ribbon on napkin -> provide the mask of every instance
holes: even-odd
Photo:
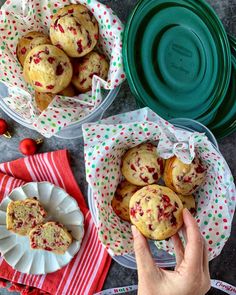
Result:
[[[37,295],[42,294],[69,295],[67,294],[80,295],[93,294],[101,290],[112,260],[98,239],[96,228],[92,220],[91,216],[79,187],[76,182],[70,167],[69,160],[69,153],[65,150],[58,151],[35,155],[10,162],[0,164],[0,202],[6,196],[15,188],[29,182],[33,181],[37,182],[44,181],[48,181],[66,190],[68,194],[75,198],[85,218],[85,233],[81,247],[79,251],[68,265],[56,272],[45,275],[31,275],[23,274],[13,269],[0,257],[0,286],[5,287],[7,282],[11,282],[10,290],[21,291],[21,294],[31,294]]]

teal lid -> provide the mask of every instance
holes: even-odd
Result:
[[[231,71],[231,59],[229,43],[223,26],[213,10],[205,1],[185,0],[143,0],[138,3],[129,19],[125,29],[123,51],[125,68],[129,84],[137,99],[138,104],[148,106],[165,119],[169,119],[177,117],[186,117],[199,120],[202,124],[209,124],[214,118],[218,108],[223,100],[229,84]]]
[[[219,108],[217,113],[214,119],[209,126],[210,128],[213,132],[218,138],[222,138],[236,131],[236,40],[234,37],[230,36],[229,37],[231,47],[232,57],[232,73],[230,83],[228,90],[228,91],[223,102]]]

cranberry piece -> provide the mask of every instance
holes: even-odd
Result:
[[[161,174],[165,173],[164,172],[164,161],[162,159],[158,158],[157,161],[158,165],[159,163],[160,169]]]
[[[147,176],[143,176],[141,173],[140,178],[143,182],[148,183],[149,179]]]
[[[159,222],[161,219],[164,215],[164,209],[159,206],[157,206],[158,210],[158,216],[157,217]]]
[[[45,239],[43,239],[43,243],[46,244],[47,242],[47,240]]]
[[[136,165],[136,166],[140,167],[140,158],[138,157],[135,163]]]
[[[58,27],[61,33],[64,33],[64,30],[62,26],[60,25],[62,24],[58,24]]]
[[[178,206],[177,202],[174,203],[176,208],[179,208],[179,204]],[[184,203],[184,202],[183,201],[183,203]]]
[[[24,222],[21,221],[17,222],[17,226],[15,227],[19,228],[22,227],[23,223]]]
[[[45,87],[49,90],[51,90],[55,87],[53,85],[49,85]]]
[[[29,213],[29,219],[30,219],[34,218],[33,214]]]
[[[149,173],[153,173],[155,170],[156,169],[148,166],[146,166],[147,169]]]
[[[48,247],[43,248],[47,251],[52,251],[52,248]]]
[[[184,183],[191,183],[192,182],[192,178],[190,177],[186,177],[183,179]]]
[[[170,203],[170,198],[166,195],[162,195],[162,200],[167,203]]]
[[[42,60],[39,58],[34,58],[34,60],[33,60],[35,64],[37,64]]]
[[[55,60],[55,58],[53,57],[49,57],[48,60],[49,63],[52,64],[53,64],[53,63]]]
[[[32,56],[30,56],[29,63],[31,63],[33,59]]]
[[[74,12],[74,9],[70,9],[69,8],[68,13],[70,13],[70,14]]]
[[[99,35],[97,34],[94,35],[95,40],[98,40],[99,39]]]
[[[56,75],[59,76],[63,74],[64,70],[61,64],[58,64],[56,70]]]
[[[35,243],[32,243],[31,246],[32,248],[36,248],[37,247]]]
[[[49,49],[46,47],[44,52],[45,52],[46,55],[50,54],[49,53]]]
[[[133,208],[131,208],[130,211],[130,215],[133,217],[135,217],[136,213],[136,210]]]
[[[172,216],[170,220],[170,223],[174,226],[178,225],[177,224],[177,222],[175,217],[172,213]]]
[[[42,87],[43,86],[40,82],[36,81],[35,84],[35,86]]]
[[[90,48],[92,44],[92,41],[89,33],[87,30],[87,46]]]
[[[70,31],[75,35],[77,35],[77,32],[75,28],[73,27],[68,27],[69,32]]]
[[[31,40],[34,38],[30,36],[27,37],[23,37],[26,39]]]
[[[141,216],[145,215],[144,214],[143,210],[141,209],[140,208],[139,215]]]
[[[21,50],[21,54],[23,54],[23,56],[26,52],[27,50],[24,46]]]
[[[62,49],[62,47],[59,43],[55,45],[57,48]]]
[[[76,26],[79,30],[82,35],[81,23],[80,25],[80,23],[76,21]]]
[[[148,227],[149,230],[153,231],[153,227],[152,224],[149,224]]]
[[[78,48],[77,49],[78,52],[81,53],[83,52],[82,40],[79,40],[77,43]]]
[[[153,175],[153,179],[156,180],[158,180],[159,176],[158,173],[154,173]]]
[[[132,170],[137,171],[134,165],[135,164],[131,164],[130,166]]]
[[[200,165],[195,169],[197,173],[201,174],[205,172],[206,171],[204,167]]]

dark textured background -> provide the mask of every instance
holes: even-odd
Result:
[[[236,286],[236,219],[234,215],[233,227],[231,237],[224,248],[220,256],[213,260],[210,264],[211,278],[224,281]],[[85,179],[83,156],[83,143],[82,139],[72,140],[66,141],[54,138],[45,140],[40,152],[48,151],[66,148],[69,150],[72,156],[73,169],[79,184],[86,197],[87,187]],[[21,139],[28,137],[37,138],[38,134],[21,126],[13,121],[0,110],[0,117],[7,119],[9,123],[14,131],[14,137],[10,141],[4,138],[0,138],[0,150],[5,152],[0,154],[0,162],[12,160],[21,157],[21,155],[18,150],[18,144]],[[208,0],[219,16],[223,23],[227,32],[236,36],[236,0]],[[113,262],[110,269],[104,288],[118,287],[137,283],[137,275],[136,271],[126,269],[114,262]],[[124,112],[130,110],[134,110],[136,106],[134,98],[129,89],[127,83],[124,83],[119,94],[114,103],[105,114],[105,116]],[[236,176],[236,159],[235,155],[236,137],[235,133],[219,142],[220,150],[228,162],[234,176]],[[125,23],[137,0],[101,0],[101,2],[110,5],[124,23]],[[222,295],[226,293],[214,289],[211,289],[208,294],[211,295]],[[0,295],[8,294],[6,290],[0,289]],[[6,1],[0,0],[0,6]],[[14,295],[18,293],[9,293]],[[72,294],[64,294],[67,295],[74,295]]]

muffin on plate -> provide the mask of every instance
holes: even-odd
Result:
[[[51,44],[51,40],[50,40],[49,36],[48,36],[41,32],[35,31],[33,31],[29,32],[20,38],[17,45],[16,51],[17,57],[22,66],[24,65],[24,62],[27,55],[34,47],[45,44]]]
[[[47,213],[41,204],[40,204],[38,200],[33,198],[28,198],[24,200],[22,200],[12,201],[8,204],[6,218],[6,225],[7,229],[11,231],[20,235],[27,235],[30,231],[33,228],[39,224],[41,224],[44,220],[47,214]]]
[[[203,183],[206,177],[206,170],[203,166],[199,158],[195,157],[191,164],[185,164],[179,160],[176,156],[174,156],[166,161],[165,169],[164,174],[164,180],[166,185],[174,191],[182,195],[190,195],[198,189]]]
[[[83,5],[79,4],[72,4],[59,9],[57,13],[53,16],[50,28],[50,36],[52,43],[62,49],[66,52],[68,56],[73,57],[81,57],[87,54],[93,50],[97,43],[98,38],[99,34],[98,22],[97,21],[89,9]]]
[[[39,225],[30,231],[29,235],[30,241],[30,245],[32,249],[40,249],[53,252],[57,254],[64,254],[72,243],[72,237],[71,235],[65,227],[61,223],[51,221],[44,224]]]
[[[170,189],[166,187],[157,185],[149,185],[139,190],[131,197],[130,204],[130,215],[131,221],[140,231],[144,236],[150,239],[157,240],[163,240],[168,238],[172,236],[179,230],[183,223],[183,215],[182,217],[183,206],[181,201],[177,195]]]
[[[98,53],[98,52],[93,51],[81,59],[75,59],[73,62],[73,74],[72,81],[73,85],[77,88],[79,92],[84,93],[92,89],[92,80],[94,75],[95,75],[105,80],[107,79],[109,69],[109,65],[104,55]]]
[[[36,91],[40,92],[57,93],[61,92],[64,89],[70,84],[72,76],[72,66],[70,61],[66,54],[61,50],[55,46],[51,45],[41,45],[32,49],[27,56],[25,60],[23,72],[26,81],[30,83]]]
[[[165,161],[158,155],[157,151],[157,147],[150,143],[144,143],[128,150],[125,154],[122,159],[122,168],[121,166],[122,173],[126,180],[133,184],[140,186],[144,186],[150,184],[157,183],[164,171],[164,167]]]
[[[136,191],[140,189],[141,188],[137,186],[132,184],[125,180],[118,185],[118,186],[114,196],[111,204],[114,211],[120,218],[126,221],[130,222],[129,205],[130,200],[133,195]]]

